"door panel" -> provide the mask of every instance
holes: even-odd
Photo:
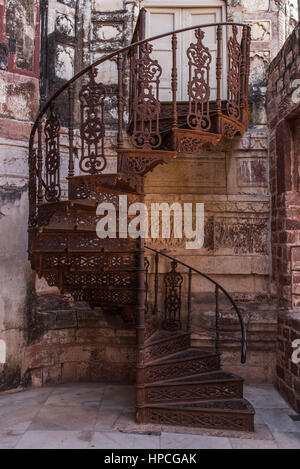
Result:
[[[188,26],[222,22],[222,9],[217,7],[215,8],[183,9],[183,27]],[[204,46],[208,47],[212,60],[211,59],[209,79],[211,91],[210,96],[210,100],[216,100],[216,64],[217,46],[216,27],[203,28],[205,35],[203,42]],[[184,34],[182,52],[183,56],[182,60],[184,65],[188,66],[188,62],[186,52],[191,43],[195,43],[196,39],[194,31],[192,30],[182,34]],[[184,100],[188,99],[187,94],[188,78],[188,74],[184,74],[182,81],[182,96]],[[223,73],[225,79],[226,73]]]
[[[146,37],[150,37],[174,30],[200,24],[207,24],[221,22],[223,21],[223,11],[221,7],[204,7],[202,8],[147,8]],[[160,101],[172,101],[171,83],[172,63],[171,36],[153,42],[153,58],[157,59],[162,68],[162,73],[160,87]],[[191,43],[196,41],[194,31],[177,34],[178,43],[177,56],[178,86],[177,97],[177,101],[188,101],[188,96],[187,88],[188,84],[188,61],[186,52]],[[204,28],[205,34],[204,45],[208,47],[212,57],[210,68],[211,101],[216,99],[216,55],[217,51],[216,28]],[[223,65],[222,78],[222,99],[226,98],[226,67],[222,60]],[[226,56],[226,42],[223,40],[223,52],[225,58]],[[223,35],[226,33],[223,27]]]
[[[170,36],[152,42],[153,46],[153,52],[152,57],[158,61],[162,68],[162,72],[160,86],[160,101],[172,101],[171,83],[172,63],[172,53],[171,36]],[[146,33],[146,37],[151,37],[180,28],[181,22],[181,9],[154,8],[147,10]],[[178,54],[179,63],[178,64],[178,69],[181,69],[181,59]],[[178,44],[178,50],[181,51],[181,40]],[[179,93],[177,99],[181,98]],[[181,89],[181,83],[179,85]]]

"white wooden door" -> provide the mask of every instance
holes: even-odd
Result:
[[[146,21],[146,37],[150,37],[181,28],[181,8],[152,8],[147,10]],[[172,63],[172,53],[171,36],[152,41],[153,49],[152,57],[158,60],[158,62],[162,68],[162,72],[160,86],[160,101],[172,101],[171,83]],[[180,53],[178,56],[178,70],[181,70],[182,66]],[[178,50],[181,50],[182,37],[178,37]],[[178,88],[181,88],[181,77],[179,76]],[[176,99],[180,99],[180,94],[179,92]]]
[[[177,29],[188,27],[194,25],[223,22],[223,9],[217,6],[215,7],[187,8],[147,7],[146,26],[146,37],[150,37],[154,36]],[[171,36],[151,42],[153,45],[153,58],[157,59],[162,68],[162,74],[160,86],[160,101],[172,101],[171,83],[172,61]],[[178,41],[177,61],[178,81],[177,101],[188,101],[187,87],[188,85],[188,61],[186,51],[190,44],[196,40],[193,30],[177,35]],[[216,100],[216,53],[217,49],[216,32],[216,28],[204,28],[205,36],[203,43],[209,48],[212,58],[210,72],[211,100]],[[223,71],[222,98],[225,98],[226,88],[226,71],[224,66]],[[224,57],[226,57],[226,42],[223,41],[224,46],[223,51]]]

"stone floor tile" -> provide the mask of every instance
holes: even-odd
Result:
[[[95,431],[100,431],[110,429],[112,430],[116,423],[117,422],[124,411],[124,409],[120,408],[120,407],[116,409],[112,408],[100,408],[100,409],[97,414],[96,424],[95,427]]]
[[[284,433],[278,432],[274,432],[274,438],[277,444],[280,449],[300,449],[300,432],[296,432],[294,433],[290,432]]]
[[[289,404],[282,398],[275,388],[271,385],[262,385],[250,386],[244,385],[244,397],[251,402],[253,406],[257,409],[273,409],[278,408],[280,409],[285,408],[289,408]]]
[[[105,385],[98,384],[98,386],[95,386],[86,384],[82,386],[76,384],[72,386],[59,386],[54,390],[45,403],[46,406],[50,405],[61,406],[67,406],[82,405],[90,407],[99,407],[102,399],[103,394],[105,389]]]
[[[27,405],[24,401],[24,405],[18,405],[4,406],[0,407],[0,432],[15,431],[19,432],[23,432],[27,430],[30,425],[32,421],[38,413],[42,406],[33,406]]]
[[[64,406],[48,405],[41,408],[39,412],[33,420],[28,430],[61,430],[84,431],[93,431],[95,426],[97,415],[95,408],[84,406]]]
[[[31,406],[44,404],[52,393],[54,389],[53,387],[47,387],[43,388],[34,388],[23,390],[18,392],[10,393],[0,393],[0,409],[4,406],[12,405],[14,406],[18,405]]]
[[[89,446],[90,449],[156,449],[160,449],[160,436],[152,436],[136,434],[132,433],[112,432],[95,432],[93,436],[92,440]]]
[[[104,392],[103,397],[101,404],[101,408],[106,408],[111,407],[115,408],[120,407],[135,407],[136,392],[134,386],[126,385],[107,385]]]
[[[15,448],[16,445],[24,433],[22,432],[12,431],[8,431],[6,432],[0,432],[0,449],[11,449]]]
[[[300,431],[300,422],[294,422],[286,412],[285,409],[257,409],[257,413],[265,424],[267,424],[272,432],[295,432]]]
[[[271,440],[253,440],[239,439],[231,438],[230,441],[231,444],[233,449],[278,449],[278,447],[275,441]]]
[[[85,449],[87,448],[92,437],[92,432],[64,431],[27,431],[21,438],[16,446],[16,449]]]
[[[172,433],[161,433],[161,449],[231,449],[231,447],[229,439],[224,437],[212,437],[208,436],[192,435]]]

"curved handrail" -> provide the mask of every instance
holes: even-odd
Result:
[[[174,261],[201,276],[215,285],[215,287],[222,291],[228,300],[229,300],[237,314],[240,323],[242,336],[241,341],[241,363],[245,364],[246,360],[247,339],[246,328],[242,315],[236,303],[227,291],[217,282],[211,278],[207,275],[194,268],[175,258],[153,248],[151,248],[145,245],[145,249],[152,251],[152,252]]]
[[[204,28],[220,26],[234,26],[247,27],[249,32],[251,28],[247,23],[233,22],[221,22],[219,23],[214,23],[195,25],[184,28],[179,29],[147,38],[136,42],[116,51],[106,55],[85,68],[78,73],[71,79],[63,85],[56,91],[42,108],[38,114],[32,128],[30,136],[30,141],[32,141],[40,119],[41,119],[50,106],[53,101],[73,83],[78,79],[94,68],[102,64],[102,63],[115,57],[150,41],[154,41],[171,35],[198,29],[199,28]]]

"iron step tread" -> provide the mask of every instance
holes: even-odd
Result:
[[[204,401],[182,402],[170,402],[164,405],[160,404],[146,404],[145,407],[175,410],[187,410],[195,412],[199,411],[204,412],[219,412],[221,411],[227,413],[236,412],[248,414],[253,415],[255,414],[255,410],[250,402],[243,398],[235,398],[231,399],[213,399]]]
[[[94,180],[97,190],[103,188],[112,192],[117,193],[123,194],[125,191],[131,194],[135,194],[139,195],[137,188],[133,186],[130,181],[126,181],[121,173],[116,173],[112,174],[83,175],[73,176],[68,178],[70,186],[77,182],[85,182],[85,181],[89,182],[91,179]]]
[[[194,348],[189,348],[189,349],[177,352],[164,358],[160,358],[152,361],[146,364],[148,366],[155,366],[159,365],[176,363],[183,362],[194,359],[210,358],[211,357],[218,356],[216,353],[212,352],[205,351],[198,348]]]
[[[223,382],[243,382],[244,380],[240,377],[231,373],[220,370],[209,372],[190,376],[186,377],[176,378],[169,380],[165,382],[161,381],[162,382],[149,383],[145,384],[146,389],[148,387],[177,386],[186,385],[203,384]]]
[[[96,231],[95,226],[70,225],[45,225],[47,226],[43,226],[40,228],[40,232],[49,233],[70,233],[68,232],[74,233],[72,232],[80,233],[91,232],[95,233]]]
[[[67,248],[67,249],[63,247],[64,248],[57,248],[53,249],[45,248],[47,249],[39,248],[35,248],[31,249],[31,253],[32,255],[37,254],[54,254],[52,255],[59,254],[91,254],[96,253],[94,254],[103,253],[125,253],[134,254],[138,252],[138,249],[132,248],[131,250],[127,249],[123,251],[115,251],[102,248],[101,250],[98,250],[94,248],[89,249],[91,250],[86,249],[84,250]]]
[[[185,335],[189,335],[188,333],[180,331],[172,332],[159,329],[148,339],[147,339],[143,348],[149,347],[151,345],[155,345],[162,342],[174,339],[181,337]]]
[[[56,208],[57,207],[66,207],[77,208],[75,207],[93,210],[95,210],[99,204],[98,202],[92,200],[78,199],[71,199],[69,200],[60,201],[43,203],[37,205],[38,208],[46,208],[48,209],[52,207]]]

